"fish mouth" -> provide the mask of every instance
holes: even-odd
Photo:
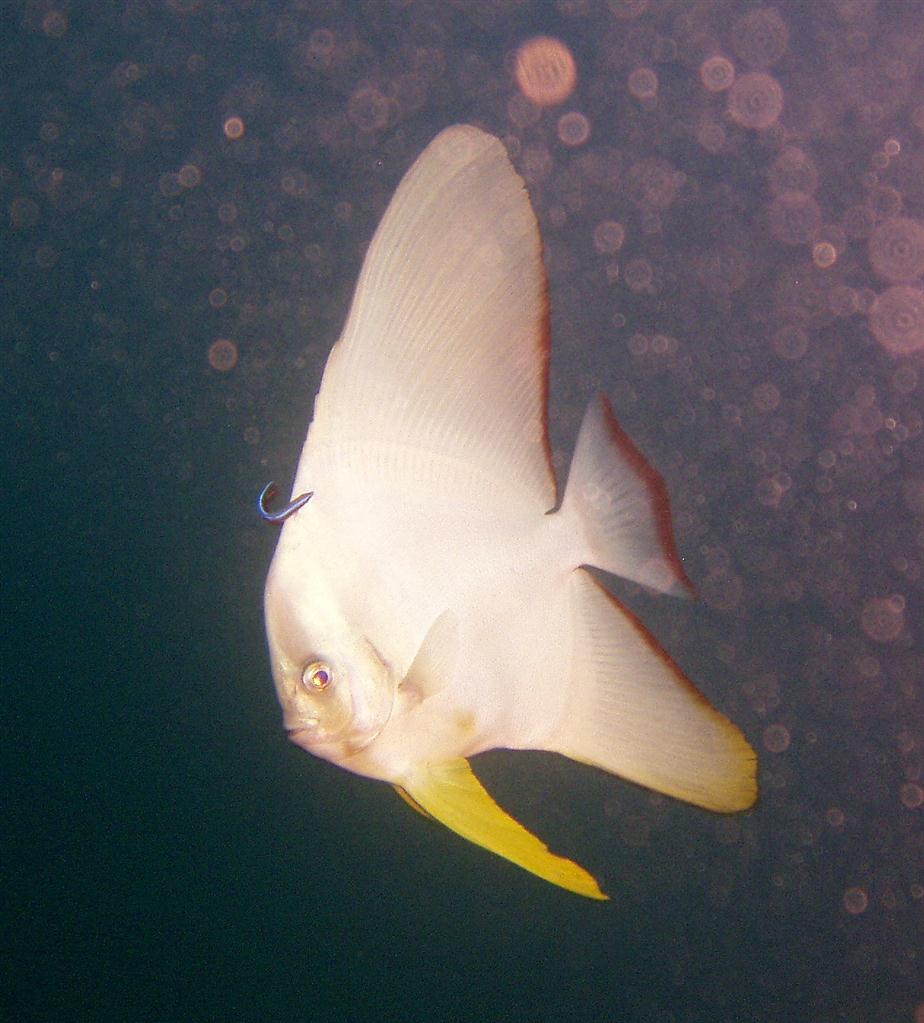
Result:
[[[342,755],[349,757],[359,753],[377,739],[384,727],[385,723],[371,733],[352,740],[346,737],[331,736],[323,737],[319,734],[317,723],[301,724],[285,729],[287,738],[302,748],[322,757],[324,749],[335,750],[340,750]]]
[[[325,741],[319,728],[319,722],[314,719],[298,722],[297,726],[285,727],[287,738],[291,741],[304,748],[315,747],[319,745],[323,745]]]

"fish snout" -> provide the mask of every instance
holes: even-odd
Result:
[[[321,729],[316,722],[308,724],[302,723],[295,726],[286,728],[286,733],[289,740],[312,755],[327,759],[333,759],[340,744],[325,737],[322,729]]]

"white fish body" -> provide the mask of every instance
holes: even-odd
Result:
[[[496,805],[468,767],[467,757],[497,747],[554,750],[712,810],[729,812],[749,807],[756,797],[755,756],[740,732],[699,694],[640,624],[582,566],[593,565],[664,591],[683,593],[688,586],[674,551],[663,484],[618,426],[605,399],[594,400],[585,416],[561,508],[549,455],[546,404],[548,350],[546,284],[537,224],[525,188],[498,140],[470,126],[456,126],[439,134],[404,177],[369,248],[343,335],[329,357],[292,492],[314,491],[312,500],[285,521],[266,586],[266,621],[276,685],[289,735],[304,748],[353,771],[394,784],[409,801],[466,837],[556,883],[590,897],[605,897],[587,871],[552,852]]]

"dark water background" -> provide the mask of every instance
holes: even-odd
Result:
[[[778,1021],[918,1023],[924,1018],[924,652],[921,647],[924,534],[923,326],[913,269],[883,274],[868,237],[897,216],[924,219],[924,4],[863,0],[776,4],[657,2],[165,2],[34,2],[0,7],[0,358],[4,477],[2,1013],[3,1020],[411,1020]],[[687,670],[761,752],[762,801],[750,814],[721,819],[549,756],[488,754],[478,768],[505,807],[600,876],[614,901],[593,905],[549,886],[416,817],[387,789],[311,759],[284,740],[264,647],[260,591],[276,535],[256,520],[253,499],[267,478],[291,478],[327,351],[340,330],[365,245],[402,173],[440,127],[466,119],[504,136],[530,187],[546,240],[553,309],[552,435],[564,467],[585,401],[598,386],[668,481],[680,549],[704,599],[684,605],[621,588]],[[539,31],[565,42],[578,61],[578,89],[563,105],[542,110],[522,101],[512,74],[515,48]],[[783,114],[761,131],[742,126],[699,78],[702,61],[718,53],[779,83]],[[220,337],[234,341],[239,361],[228,371],[211,368],[208,348]],[[604,253],[594,231],[605,220],[624,225],[624,247]],[[571,110],[587,116],[590,140],[574,142],[558,118]],[[893,260],[916,262],[914,227],[909,238],[884,236]],[[656,96],[633,95],[628,76],[639,67],[656,72]],[[883,295],[898,282],[904,306],[883,308]],[[233,116],[245,124],[237,140],[224,127]]]

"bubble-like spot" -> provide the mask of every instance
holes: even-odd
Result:
[[[829,826],[835,828],[842,828],[845,822],[845,816],[842,810],[838,807],[830,807],[825,814],[825,819]]]
[[[558,138],[565,146],[574,147],[582,145],[590,138],[591,130],[590,121],[582,112],[572,111],[562,115],[558,120],[556,128]]]
[[[765,413],[773,411],[779,406],[781,399],[780,391],[776,385],[769,381],[757,385],[752,392],[752,398],[755,408],[760,412]]]
[[[593,238],[594,249],[600,254],[612,254],[619,251],[623,247],[626,236],[625,227],[618,221],[605,220],[598,223],[594,231]]]
[[[280,178],[280,189],[284,194],[301,198],[307,198],[317,190],[317,183],[301,168],[286,168]]]
[[[788,146],[775,158],[768,171],[768,183],[771,191],[775,196],[788,191],[795,191],[812,196],[818,187],[819,175],[814,159],[802,149],[796,146]]]
[[[369,85],[361,85],[353,92],[347,104],[347,117],[361,132],[372,132],[381,130],[387,127],[389,123],[391,106],[390,102],[376,87]]]
[[[626,263],[623,273],[623,278],[628,288],[635,292],[641,292],[651,290],[654,274],[651,264],[645,258],[633,258]]]
[[[733,85],[735,78],[735,67],[729,59],[720,55],[713,55],[705,60],[699,67],[699,78],[705,89],[711,92],[720,92],[728,90]]]
[[[697,129],[696,138],[699,145],[708,152],[714,154],[720,153],[725,146],[727,138],[725,129],[719,122],[705,121]]]
[[[677,339],[669,335],[659,333],[651,337],[651,350],[653,354],[661,356],[668,355],[676,355],[679,345]]]
[[[812,196],[799,192],[787,191],[775,196],[768,208],[768,221],[772,236],[784,244],[793,245],[803,244],[814,240],[821,226],[822,218],[820,206]]]
[[[45,34],[53,38],[60,38],[65,35],[68,29],[68,16],[63,10],[53,9],[46,12],[42,21],[42,29]]]
[[[924,805],[924,789],[918,784],[914,782],[907,782],[900,786],[900,800],[903,806],[909,809],[917,809]]]
[[[218,208],[218,219],[224,224],[233,224],[237,217],[237,203],[222,203]]]
[[[859,391],[856,400],[852,403],[848,402],[841,406],[834,414],[831,420],[832,429],[842,436],[872,437],[883,428],[884,418],[881,411],[875,403],[875,397],[872,404],[865,404]]]
[[[227,303],[228,295],[227,290],[221,287],[216,287],[210,291],[208,298],[209,304],[213,309],[220,309]]]
[[[208,348],[208,360],[211,367],[220,372],[228,372],[236,366],[238,359],[238,350],[236,344],[230,339],[223,338],[215,340]]]
[[[904,599],[899,594],[888,597],[872,598],[865,603],[860,616],[860,624],[863,632],[872,640],[884,643],[894,641],[901,633],[905,624],[904,607]]]
[[[855,664],[858,677],[864,681],[868,682],[879,677],[881,670],[880,662],[873,656],[866,654],[857,658]]]
[[[894,285],[876,298],[869,309],[868,321],[871,332],[885,349],[895,355],[907,355],[924,349],[924,293],[920,288],[910,285]]]
[[[730,38],[732,48],[736,55],[746,64],[759,69],[765,69],[776,63],[789,49],[789,28],[774,8],[758,8],[736,18],[731,27]]]
[[[627,346],[632,355],[639,357],[646,355],[649,349],[649,339],[646,335],[639,333],[635,333],[627,340]]]
[[[330,29],[320,27],[313,30],[308,37],[307,44],[304,48],[304,61],[310,69],[321,71],[328,70],[333,66],[336,47],[336,37]]]
[[[843,318],[853,315],[859,308],[859,296],[855,290],[845,285],[835,285],[828,294],[828,305],[831,311],[836,317]]]
[[[869,901],[867,893],[862,887],[850,887],[844,893],[842,899],[842,904],[847,913],[854,915],[858,915],[863,913],[867,909]]]
[[[628,76],[627,85],[629,93],[636,99],[641,101],[653,99],[657,95],[659,82],[657,73],[650,67],[640,67],[633,70]]]
[[[814,265],[822,269],[827,269],[834,265],[837,259],[837,250],[830,242],[824,241],[814,243],[812,250],[812,258]]]
[[[755,485],[755,493],[758,503],[766,507],[775,508],[779,506],[787,488],[784,488],[779,478],[780,473],[761,478]]]
[[[783,110],[783,90],[775,78],[763,72],[750,72],[738,78],[728,92],[727,112],[730,118],[736,123],[748,129],[761,130],[768,128],[777,122]]]
[[[174,198],[178,196],[182,193],[182,187],[176,174],[170,173],[166,173],[161,175],[158,181],[158,188],[161,194],[167,198]]]
[[[868,190],[867,202],[879,222],[899,215],[902,209],[904,201],[903,194],[891,186],[879,185]]]
[[[805,355],[809,346],[809,337],[807,332],[803,327],[793,324],[787,324],[778,329],[774,335],[771,343],[773,350],[778,356],[786,361],[797,361]]]
[[[876,292],[871,288],[867,287],[862,287],[857,292],[858,309],[861,313],[868,314],[874,302],[878,296]]]
[[[893,283],[908,283],[924,273],[924,223],[908,217],[893,217],[879,224],[873,231],[869,239],[869,258],[873,271],[879,276]]]
[[[188,189],[195,188],[201,183],[202,177],[201,169],[197,166],[193,164],[185,164],[180,169],[177,176],[181,186]]]
[[[629,171],[629,180],[636,198],[642,206],[661,210],[666,209],[673,203],[678,193],[683,178],[669,162],[656,157],[642,159],[633,164]]]
[[[226,118],[223,124],[223,132],[226,137],[233,140],[241,139],[245,132],[245,125],[243,119],[237,116],[231,116]]]
[[[762,740],[765,749],[772,753],[779,753],[783,752],[789,748],[791,741],[790,731],[784,725],[778,724],[771,724],[764,729]]]
[[[531,39],[521,45],[516,54],[515,75],[518,86],[525,96],[539,106],[553,106],[564,102],[574,91],[577,81],[577,69],[573,55],[565,43],[553,37],[539,36]]]
[[[788,323],[778,329],[775,334],[772,343],[774,351],[783,359],[789,362],[797,362],[808,350],[808,332],[802,327],[795,323]]]

